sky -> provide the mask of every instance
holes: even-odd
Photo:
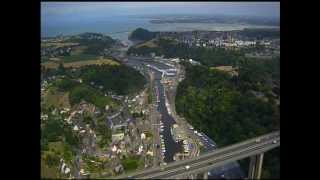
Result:
[[[125,16],[130,15],[175,14],[210,14],[233,15],[261,16],[268,17],[280,17],[280,2],[41,2],[41,19],[46,19],[54,22],[57,19],[66,18],[70,21],[83,20],[82,18],[89,19],[117,16],[121,15]]]

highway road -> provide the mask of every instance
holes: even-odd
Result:
[[[280,146],[280,132],[279,131],[255,138],[250,139],[236,144],[222,148],[212,152],[209,152],[200,156],[194,158],[181,161],[173,162],[162,168],[161,167],[153,168],[117,177],[115,178],[124,179],[130,177],[140,179],[147,179],[152,178],[156,179],[169,178],[173,178],[184,175],[189,174],[205,172],[213,168],[218,167],[231,162],[235,161],[257,154],[262,153],[276,147]],[[187,171],[185,168],[188,164],[190,167]],[[256,142],[256,139],[260,139],[260,142]],[[275,139],[278,143],[273,143]]]
[[[241,159],[247,157],[263,152],[277,146],[278,145],[272,143],[273,139],[266,142],[257,144],[243,149],[232,152],[227,153],[221,156],[213,156],[204,161],[197,162],[190,164],[190,168],[187,170],[183,167],[175,168],[175,169],[164,172],[158,173],[154,175],[153,175],[141,178],[147,179],[152,178],[158,179],[171,178],[175,178],[179,176],[190,174],[205,172],[212,168],[219,166],[226,163],[236,161]],[[276,140],[280,141],[280,137]]]

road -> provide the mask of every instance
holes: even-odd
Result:
[[[161,161],[161,155],[160,148],[157,148],[157,145],[160,145],[160,138],[159,123],[160,115],[158,111],[157,113],[156,106],[156,102],[154,102],[154,98],[152,98],[152,102],[150,105],[149,103],[150,115],[151,129],[153,129],[153,156],[154,154],[153,163],[153,167],[154,167],[158,166]],[[154,91],[153,93],[154,87],[154,73],[150,73],[150,86],[151,90],[150,92],[154,97]]]
[[[238,143],[213,151],[206,153],[194,158],[181,161],[174,162],[169,164],[163,168],[160,167],[148,169],[143,171],[135,172],[134,173],[116,177],[121,179],[130,177],[140,179],[146,179],[153,178],[157,179],[164,178],[174,178],[174,177],[188,174],[204,172],[209,170],[223,165],[232,162],[257,154],[262,153],[276,147],[280,146],[280,132],[278,131],[268,134],[254,138]],[[190,169],[186,171],[185,166],[189,165]],[[260,143],[255,141],[260,138]],[[273,143],[275,139],[278,142]]]
[[[175,178],[184,175],[204,172],[208,171],[210,169],[226,163],[236,161],[241,159],[247,157],[264,152],[277,146],[277,145],[272,142],[275,139],[272,139],[265,142],[261,143],[260,143],[227,153],[224,154],[220,156],[216,156],[212,155],[212,156],[207,158],[207,160],[196,162],[190,164],[190,168],[186,171],[185,167],[181,166],[178,168],[159,173],[145,177],[140,177],[146,179],[154,178],[152,179],[156,179]],[[280,141],[280,138],[277,138],[278,141]]]

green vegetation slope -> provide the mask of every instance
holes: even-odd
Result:
[[[224,72],[203,66],[192,66],[186,63],[186,78],[178,86],[176,98],[176,107],[177,113],[183,116],[196,128],[203,132],[216,141],[219,146],[223,146],[231,144],[273,131],[280,128],[280,107],[275,103],[276,96],[273,95],[271,86],[266,83],[270,76],[279,76],[276,72],[270,74],[268,70],[276,71],[275,67],[268,69],[263,62],[258,63],[255,61],[244,60],[239,62],[239,76],[232,76]],[[275,169],[273,163],[280,164],[279,156],[273,153],[273,157],[269,152],[269,159],[265,159],[266,164],[264,169],[264,173],[265,178],[275,177],[279,176],[277,169]],[[254,89],[264,93],[266,98],[257,97],[252,91]],[[243,167],[246,167],[248,162],[244,160]]]

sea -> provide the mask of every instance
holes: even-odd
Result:
[[[92,32],[101,33],[122,41],[129,42],[128,37],[130,33],[134,30],[140,27],[152,31],[182,31],[205,30],[214,30],[221,31],[236,30],[240,30],[246,28],[276,28],[273,26],[267,26],[244,24],[238,24],[210,23],[172,23],[156,24],[150,22],[151,18],[145,17],[119,16],[113,16],[108,18],[95,20],[96,19],[86,19],[82,21],[62,21],[58,23],[57,22],[53,23],[49,22],[44,19],[41,20],[41,37],[53,37],[59,35],[74,35],[79,34],[85,32]]]

